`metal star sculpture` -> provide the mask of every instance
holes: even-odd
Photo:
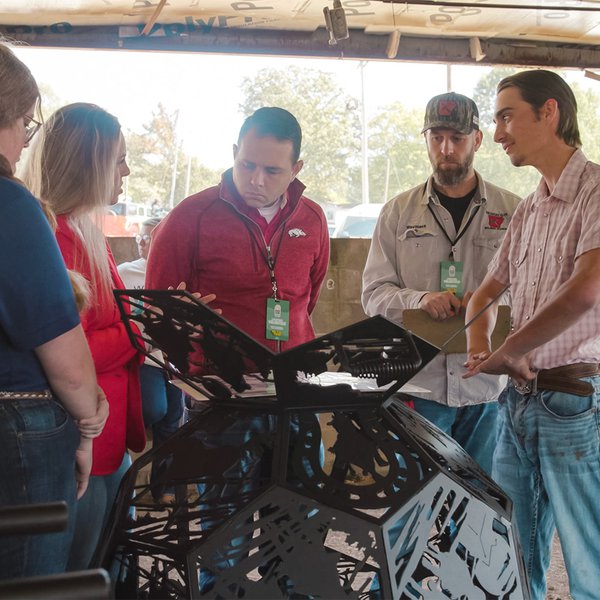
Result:
[[[438,353],[438,349],[382,317],[371,318],[276,355],[186,292],[128,290],[115,293],[133,344],[148,355],[150,347],[160,347],[166,355],[161,366],[188,386],[188,391],[205,399],[190,411],[190,420],[169,440],[140,457],[125,476],[110,521],[96,553],[95,564],[107,568],[117,560],[122,566],[116,593],[118,598],[317,599],[525,600],[530,598],[507,497],[455,442],[403,403],[397,390]],[[154,464],[156,476],[151,483],[143,483],[139,471]],[[167,490],[175,493],[175,502],[167,505],[160,500]]]

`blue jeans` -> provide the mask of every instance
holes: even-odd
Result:
[[[485,472],[491,475],[492,471],[492,459],[496,437],[498,406],[496,402],[478,404],[459,407],[451,407],[440,404],[434,401],[411,397],[414,402],[414,410],[427,419],[452,438],[478,463]]]
[[[109,516],[122,479],[132,462],[130,455],[126,452],[119,468],[114,473],[103,476],[94,476],[90,477],[88,488],[82,498],[77,502],[76,511],[75,530],[67,570],[72,571],[88,569],[102,532]]]
[[[75,452],[79,443],[79,433],[74,423],[60,404],[53,400],[0,400],[0,453],[2,464],[0,471],[0,506],[9,506],[58,501],[66,501],[71,517],[75,501]],[[71,519],[67,531],[43,535],[7,536],[0,538],[0,579],[47,575],[64,571],[68,556],[73,530]]]
[[[177,431],[180,426],[184,411],[184,394],[180,389],[169,383],[166,373],[160,368],[146,364],[140,366],[140,378],[143,418],[146,427],[151,427],[153,447],[157,447]],[[162,487],[160,491],[152,489],[152,493],[158,499],[162,494],[175,492],[172,487]],[[150,476],[150,482],[155,483],[159,463],[153,460]]]
[[[570,592],[574,600],[596,600],[599,596],[600,574],[600,376],[582,379],[593,383],[595,390],[592,396],[584,397],[558,392],[542,391],[530,396],[521,396],[510,383],[500,398],[499,429],[493,469],[494,478],[513,501],[513,508],[530,582],[533,600],[544,600],[546,590],[546,573],[550,560],[552,536],[556,526],[562,548],[570,586]]]
[[[274,425],[273,417],[260,415],[250,416],[246,413],[238,414],[232,411],[231,421],[226,428],[216,432],[210,431],[202,432],[202,443],[207,449],[233,448],[239,450],[239,459],[222,473],[223,481],[216,484],[197,483],[197,487],[200,498],[199,505],[200,512],[214,513],[217,507],[221,519],[217,521],[203,515],[200,520],[202,529],[208,531],[219,525],[222,519],[234,514],[241,497],[246,496],[250,498],[251,494],[264,483],[261,479],[264,475],[263,470],[270,465],[271,459],[265,460],[263,452],[271,454],[272,447],[261,447],[260,443],[256,444],[252,441],[268,433]],[[207,568],[201,568],[199,579],[200,590],[204,594],[214,587],[215,573]],[[240,558],[222,558],[217,561],[216,567],[221,570],[235,566]],[[243,546],[249,542],[245,537],[232,538],[231,547]]]
[[[140,379],[143,415],[145,427],[152,427],[153,442],[155,446],[161,443],[178,430],[184,410],[183,392],[175,386],[169,383],[166,374],[162,369],[144,363],[140,368]]]

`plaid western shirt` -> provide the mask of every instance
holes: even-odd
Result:
[[[496,280],[504,284],[511,284],[513,326],[516,331],[529,320],[548,302],[552,301],[559,287],[572,276],[576,259],[586,252],[600,247],[600,165],[588,161],[581,150],[576,150],[562,173],[552,194],[543,179],[536,190],[520,204],[513,216],[499,251],[490,264],[489,271]],[[600,303],[579,319],[576,323],[554,339],[534,350],[532,364],[540,370],[568,364],[584,362],[600,362]]]

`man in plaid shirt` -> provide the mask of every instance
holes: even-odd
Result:
[[[551,71],[533,70],[510,75],[497,85],[495,141],[501,144],[514,166],[533,165],[543,176],[536,190],[520,204],[483,282],[471,298],[465,319],[471,319],[510,284],[512,301],[514,331],[494,353],[490,352],[489,335],[495,317],[493,309],[484,312],[467,331],[468,342],[467,379],[479,373],[509,374],[510,380],[500,399],[499,428],[493,463],[493,476],[512,499],[534,600],[544,600],[552,537],[556,527],[565,559],[572,597],[577,600],[597,599],[600,580],[600,423],[598,413],[600,397],[600,166],[587,160],[580,148],[576,101],[571,89],[561,77]]]

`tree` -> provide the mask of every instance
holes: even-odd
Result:
[[[188,157],[187,160],[192,162],[188,170],[187,163],[186,166],[185,187],[183,197],[195,193],[204,189],[215,185],[219,183],[224,169],[211,169],[201,164],[196,157]],[[187,175],[189,171],[189,180]]]
[[[582,140],[582,148],[587,158],[597,163],[600,163],[600,85],[597,90],[591,89],[583,90],[579,84],[573,84],[571,86],[576,97],[578,105],[578,120],[580,132]]]
[[[246,77],[242,80],[241,87],[244,99],[239,107],[245,118],[262,106],[278,106],[290,111],[302,125],[303,137],[301,157],[305,164],[299,178],[307,185],[307,195],[322,204],[331,202],[336,204],[355,203],[360,199],[360,183],[356,186],[360,165],[360,125],[358,112],[351,107],[356,106],[356,100],[349,95],[342,92],[332,75],[321,71],[292,67],[288,69],[262,69],[253,77]]]
[[[493,127],[493,123],[495,110],[496,88],[500,80],[519,71],[519,69],[508,67],[497,67],[492,69],[479,79],[473,92],[472,97],[478,108],[480,120],[480,127],[484,128],[488,130]]]
[[[195,158],[189,157],[183,152],[176,130],[177,126],[178,111],[169,112],[163,104],[159,103],[151,118],[150,122],[143,125],[143,133],[129,133],[126,137],[129,164],[131,171],[128,184],[128,193],[134,201],[149,204],[157,200],[159,205],[167,209],[181,201],[186,195],[215,184],[220,180],[220,171],[213,171],[199,164]]]
[[[164,105],[159,102],[157,109],[153,111],[150,122],[143,125],[143,133],[130,133],[127,137],[128,162],[132,173],[128,182],[128,193],[136,202],[144,202],[149,204],[156,199],[162,207],[169,207],[172,179],[174,168],[178,181],[182,164],[179,160],[181,154],[176,135],[177,112],[169,113]]]
[[[369,122],[369,146],[370,152],[369,173],[371,197],[373,202],[384,202],[400,193],[425,181],[432,171],[421,131],[423,117],[421,109],[407,109],[399,101],[383,108],[379,114]]]

